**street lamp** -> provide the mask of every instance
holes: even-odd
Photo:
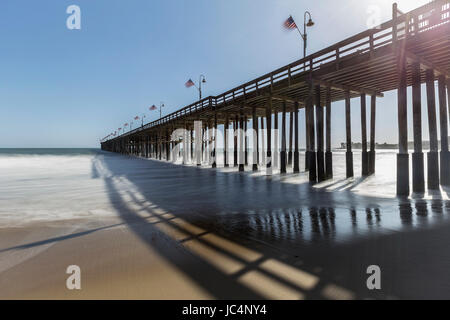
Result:
[[[160,120],[162,117],[162,109],[165,105],[164,106],[164,102],[160,102]]]
[[[199,100],[203,99],[202,98],[202,84],[206,83],[206,79],[204,75],[202,73],[199,77],[199,81],[198,86],[199,84],[198,88],[197,86],[190,78],[185,84],[186,87],[189,88],[193,86],[194,86],[198,89],[199,93]]]
[[[203,99],[202,98],[202,83],[206,83],[206,79],[204,75],[202,73],[199,77],[199,100]]]
[[[304,31],[302,36],[304,43],[304,59],[306,56],[307,42],[307,38],[306,27],[311,27],[315,24],[314,23],[312,20],[311,15],[309,11],[306,11],[304,14]],[[307,16],[309,16],[308,22],[306,22]]]
[[[290,29],[297,29],[298,32],[303,40],[303,58],[307,57],[306,56],[307,44],[307,35],[306,28],[314,26],[314,23],[312,19],[311,15],[309,11],[304,12],[304,17],[303,34],[300,30],[291,15],[284,23],[285,28]]]

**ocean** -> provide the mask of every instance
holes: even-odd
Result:
[[[345,152],[335,149],[333,156],[335,176],[333,180],[314,185],[308,183],[308,173],[279,175],[276,168],[271,176],[262,169],[254,174],[249,166],[243,173],[232,167],[223,169],[220,153],[217,170],[206,164],[201,167],[134,157],[105,152],[97,149],[5,149],[0,151],[0,299],[22,298],[149,299],[183,299],[206,298],[241,299],[271,298],[275,299],[436,298],[450,297],[450,287],[445,279],[450,259],[448,248],[450,202],[448,189],[404,199],[395,197],[395,151],[385,150],[377,152],[376,175],[362,179],[360,171],[361,152],[354,152],[355,178],[345,180]],[[82,289],[75,292],[66,289],[66,268],[73,264],[82,269]],[[367,269],[370,265],[380,266],[382,274],[382,290],[367,290]],[[301,169],[304,165],[304,154],[300,153]]]
[[[355,179],[345,180],[345,151],[334,150],[334,179],[312,186],[307,181],[307,173],[279,175],[276,168],[271,176],[267,176],[264,169],[254,174],[248,166],[245,173],[238,173],[236,168],[221,168],[224,159],[218,154],[218,169],[212,169],[206,164],[200,169],[193,165],[183,165],[113,154],[96,149],[0,149],[0,227],[26,226],[38,223],[47,224],[63,221],[101,221],[105,219],[124,219],[123,212],[138,207],[139,202],[148,202],[180,215],[206,218],[204,223],[221,221],[228,228],[247,227],[242,232],[264,232],[258,236],[281,238],[296,240],[300,235],[295,227],[301,219],[302,228],[301,236],[310,240],[320,235],[342,240],[359,235],[367,236],[371,232],[391,232],[406,227],[427,225],[435,220],[436,212],[445,212],[448,205],[449,193],[445,190],[409,200],[405,203],[395,198],[395,150],[382,150],[377,152],[376,175],[363,179],[360,172],[361,152],[354,152]],[[401,212],[411,212],[411,217],[405,222]],[[300,153],[300,167],[304,169],[304,154]]]

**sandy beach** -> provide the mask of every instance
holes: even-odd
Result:
[[[0,233],[0,299],[365,299],[372,298],[395,299],[450,298],[450,253],[446,247],[450,236],[448,191],[403,200],[387,196],[395,178],[381,169],[390,156],[382,153],[378,155],[379,174],[370,178],[345,180],[339,168],[343,166],[336,154],[336,177],[324,185],[310,186],[305,173],[267,176],[263,173],[239,172],[234,168],[216,170],[130,157],[98,151],[84,155],[55,157],[32,161],[42,175],[24,183],[23,176],[38,171],[23,159],[19,159],[3,178],[9,183],[1,186]],[[77,264],[81,269],[81,290],[67,290],[66,285],[66,267]],[[382,273],[382,290],[368,290],[366,268],[370,265],[379,265]],[[65,162],[65,170],[54,170],[55,163]],[[1,168],[6,169],[6,161],[0,161]]]

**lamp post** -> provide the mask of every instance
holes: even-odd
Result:
[[[307,43],[307,36],[306,27],[311,27],[315,24],[314,23],[312,20],[311,15],[309,11],[306,11],[304,14],[304,31],[302,36],[304,44],[303,48],[304,50],[304,58],[306,57]],[[307,16],[309,17],[308,22],[306,22]]]
[[[286,29],[297,29],[297,30],[301,37],[303,41],[303,58],[307,57],[306,56],[307,48],[307,34],[306,29],[307,27],[311,27],[315,24],[313,23],[311,15],[309,11],[305,11],[304,15],[303,34],[300,30],[292,17],[293,16],[289,16],[284,25]]]
[[[164,102],[160,102],[160,121],[162,117],[162,108],[165,107]]]
[[[202,98],[202,83],[206,83],[206,79],[204,75],[202,73],[199,77],[199,100],[203,99]]]

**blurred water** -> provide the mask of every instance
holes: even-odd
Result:
[[[13,226],[46,220],[75,219],[90,216],[103,216],[112,214],[111,208],[102,179],[98,179],[92,171],[92,161],[99,151],[94,149],[0,149],[0,226]]]
[[[361,178],[361,152],[354,152],[355,179],[345,179],[345,151],[335,150],[333,154],[334,179],[313,186],[308,183],[308,173],[292,174],[288,167],[288,174],[280,176],[276,167],[268,177],[262,164],[258,173],[251,172],[251,152],[245,173],[238,173],[236,168],[222,168],[223,159],[219,153],[217,169],[211,169],[209,163],[204,163],[202,169],[192,164],[184,166],[166,162],[124,156],[93,149],[36,150],[6,149],[0,150],[0,227],[20,226],[39,222],[49,224],[55,221],[83,219],[98,221],[114,217],[124,219],[124,212],[140,212],[146,210],[146,205],[160,208],[210,229],[216,228],[278,243],[283,241],[295,243],[300,239],[309,241],[324,240],[342,241],[360,236],[367,236],[374,232],[390,232],[412,227],[424,227],[446,220],[449,208],[448,191],[423,195],[406,200],[395,199],[395,164],[396,154],[394,150],[381,150],[377,152],[376,175],[365,179]],[[300,153],[300,168],[304,170],[304,153]]]

